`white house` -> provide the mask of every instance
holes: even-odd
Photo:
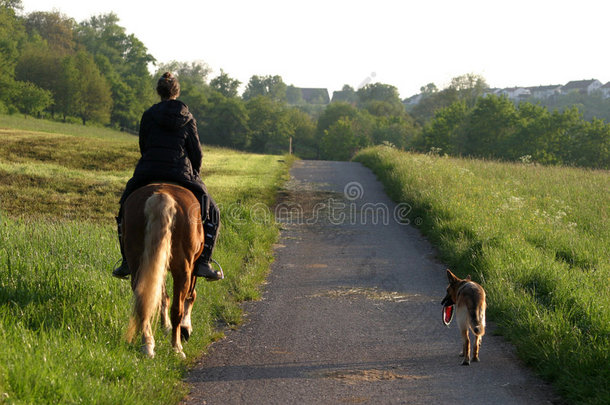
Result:
[[[522,87],[514,87],[512,88],[505,88],[499,91],[497,94],[506,96],[510,99],[514,101],[518,101],[525,98],[531,96],[530,90],[526,88]]]
[[[568,94],[572,92],[578,92],[589,95],[593,92],[598,90],[602,87],[602,83],[594,78],[589,80],[571,81],[561,88],[562,94]]]
[[[562,93],[561,92],[562,85],[547,85],[543,86],[529,87],[527,89],[529,90],[532,97],[539,99],[546,99],[554,95]]]
[[[609,82],[605,84],[599,89],[601,91],[603,99],[604,98],[610,98],[610,82]]]

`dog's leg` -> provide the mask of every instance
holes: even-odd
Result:
[[[479,362],[480,361],[479,356],[479,352],[482,340],[482,335],[476,335],[476,339],[475,344],[473,350],[473,356],[472,361],[477,362]]]
[[[469,337],[468,328],[465,328],[461,330],[461,333],[463,342],[463,346],[462,353],[464,357],[464,359],[462,363],[462,365],[470,365],[470,342]]]

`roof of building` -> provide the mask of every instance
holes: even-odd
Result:
[[[597,81],[596,79],[588,79],[590,80],[585,80],[571,81],[564,85],[562,89],[565,90],[577,90],[584,89],[588,88],[591,84]]]

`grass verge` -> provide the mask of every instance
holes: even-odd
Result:
[[[114,222],[118,199],[138,157],[137,137],[106,130],[77,126],[0,115],[0,403],[88,403],[157,404],[177,403],[184,395],[186,388],[181,381],[190,363],[202,354],[208,344],[219,337],[218,324],[237,325],[241,320],[240,301],[256,299],[272,258],[271,247],[279,233],[268,207],[273,204],[277,188],[287,175],[290,160],[275,156],[246,154],[224,149],[204,149],[203,178],[222,210],[222,227],[214,257],[223,264],[227,278],[217,283],[198,283],[198,298],[193,311],[194,334],[184,346],[188,361],[182,361],[173,354],[169,340],[157,329],[157,355],[153,361],[143,358],[137,345],[126,344],[124,336],[131,308],[130,283],[111,278],[110,272],[120,256]],[[32,121],[44,126],[44,130],[33,130]]]
[[[470,274],[484,285],[488,294],[490,316],[499,325],[499,331],[515,344],[522,359],[542,376],[551,382],[570,403],[597,404],[610,404],[610,290],[607,285],[610,280],[610,172],[568,168],[511,164],[413,154],[386,147],[375,147],[360,152],[354,159],[371,168],[383,183],[389,195],[397,202],[406,202],[412,206],[410,217],[438,249],[441,259],[463,276]]]

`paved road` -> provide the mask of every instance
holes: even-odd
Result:
[[[408,207],[397,206],[389,200],[373,174],[359,163],[298,161],[292,170],[292,179],[277,212],[283,227],[263,300],[245,305],[247,322],[237,330],[227,332],[226,338],[215,343],[187,379],[192,389],[184,404],[492,404],[545,404],[558,402],[551,389],[518,363],[513,348],[493,333],[493,324],[489,325],[481,350],[481,362],[460,367],[460,337],[455,323],[448,328],[441,324],[441,301],[446,287],[445,268],[434,259],[434,251],[415,228],[402,224],[394,218],[408,211]]]

